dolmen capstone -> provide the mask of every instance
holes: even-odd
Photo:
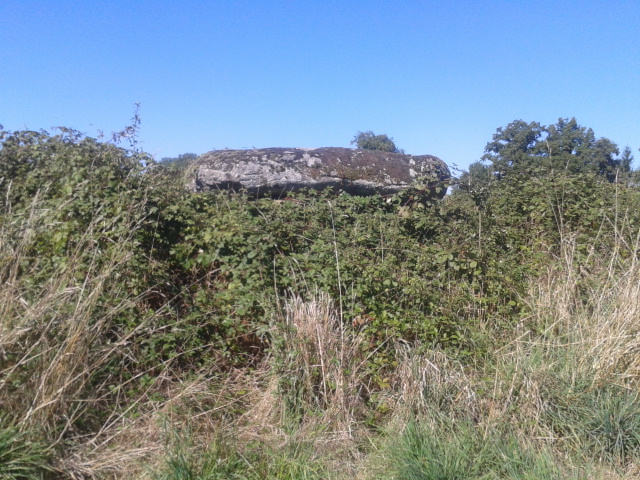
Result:
[[[246,150],[217,150],[206,153],[196,159],[195,176],[189,187],[195,191],[228,190],[243,191],[256,196],[282,197],[291,192],[307,189],[324,190],[328,188],[354,195],[391,194],[399,193],[409,189],[430,197],[442,197],[446,191],[446,183],[450,178],[449,168],[441,159],[431,155],[417,156],[379,151],[331,147],[315,149],[295,148],[270,148]]]

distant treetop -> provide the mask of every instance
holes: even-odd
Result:
[[[176,163],[181,162],[185,163],[194,160],[198,157],[198,154],[192,153],[183,153],[185,154],[181,154],[176,157],[165,157],[161,158],[160,163],[172,163],[172,162]]]
[[[392,138],[384,134],[376,135],[371,131],[365,132],[358,132],[350,143],[356,145],[358,149],[375,150],[396,153],[404,153],[404,150],[397,148]]]
[[[630,149],[624,151],[620,158],[617,144],[606,138],[597,138],[592,129],[579,125],[575,118],[560,118],[555,125],[544,126],[537,122],[527,123],[519,119],[502,128],[498,128],[491,141],[486,146],[482,161],[487,162],[495,177],[499,179],[514,174],[539,174],[541,169],[578,173],[591,172],[602,176],[610,181],[615,181],[619,174],[627,174],[630,170],[633,158]]]

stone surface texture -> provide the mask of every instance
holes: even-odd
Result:
[[[253,195],[278,197],[285,196],[287,192],[308,189],[322,190],[331,188],[355,195],[370,195],[376,193],[385,195],[398,193],[412,188],[428,196],[443,196],[446,190],[444,183],[451,177],[445,162],[434,156],[428,155],[415,156],[398,153],[333,147],[313,149],[293,148],[272,148],[245,150],[216,150],[201,155],[196,161],[195,177],[189,188],[195,191],[205,191],[221,189],[237,191],[244,190]]]

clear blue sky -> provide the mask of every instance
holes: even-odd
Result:
[[[129,125],[135,103],[140,102],[142,148],[158,158],[192,152],[200,154],[215,148],[347,146],[358,130],[389,134],[409,154],[432,154],[463,168],[479,158],[496,129],[516,119],[552,124],[560,117],[576,117],[581,125],[593,128],[597,137],[608,137],[622,148],[628,144],[640,159],[640,1],[533,1],[271,0],[238,1],[89,0],[63,1],[1,0],[0,5],[0,123],[7,129],[46,129],[63,124],[94,136],[101,130],[110,133]]]

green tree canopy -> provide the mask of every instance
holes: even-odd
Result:
[[[196,159],[198,156],[198,154],[192,153],[183,153],[185,154],[180,154],[176,157],[165,157],[161,158],[160,163],[186,163]]]
[[[631,148],[627,145],[620,156],[620,166],[622,171],[627,172],[631,172],[632,164],[634,159]]]
[[[490,163],[494,174],[498,179],[513,173],[524,174],[531,174],[542,168],[548,170],[562,170],[572,173],[582,173],[589,172],[604,176],[608,181],[615,181],[618,173],[630,171],[630,162],[628,158],[620,157],[617,145],[607,138],[596,138],[593,130],[579,125],[575,118],[567,119],[560,118],[555,125],[543,126],[537,122],[527,123],[521,120],[516,120],[504,128],[498,128],[491,141],[487,144],[482,160]]]
[[[485,154],[481,160],[490,162],[493,170],[497,177],[501,177],[515,169],[519,170],[529,167],[532,162],[539,156],[540,150],[539,141],[544,132],[544,127],[536,122],[527,123],[521,120],[516,120],[503,129],[502,127],[498,128],[491,141],[485,146]]]
[[[494,179],[494,175],[490,166],[484,164],[480,161],[476,161],[469,166],[469,170],[467,172],[463,172],[458,183],[458,188],[469,193],[477,204],[482,204],[489,194]]]
[[[186,172],[189,166],[197,159],[199,155],[194,153],[183,153],[185,154],[180,154],[176,157],[165,157],[161,158],[159,164],[167,169],[167,171],[172,171],[175,173],[182,173]]]
[[[358,132],[350,143],[356,145],[358,149],[375,150],[396,153],[404,153],[404,151],[397,148],[392,138],[384,134],[376,135],[371,131],[365,132]]]

